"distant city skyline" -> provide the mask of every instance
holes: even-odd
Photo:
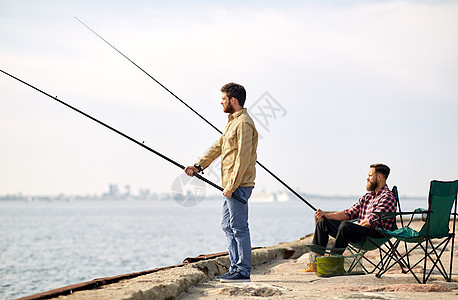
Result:
[[[173,190],[166,192],[156,192],[146,189],[132,190],[130,184],[109,184],[106,189],[96,193],[84,193],[84,192],[73,194],[57,193],[59,194],[26,194],[20,193],[0,194],[0,200],[11,199],[26,199],[30,197],[38,199],[52,199],[56,200],[81,199],[122,199],[126,200],[130,199],[168,200],[173,200],[176,195]],[[259,201],[263,198],[281,197],[285,201],[293,200],[294,201],[300,201],[302,200],[286,189],[280,189],[275,191],[269,190],[258,190],[254,191],[253,197]],[[357,201],[361,195],[327,194],[319,194],[309,193],[304,191],[296,190],[307,202],[309,197],[316,198],[339,199],[347,199],[351,198]],[[205,187],[204,198],[215,199],[222,198],[218,191],[208,190]],[[400,198],[407,199],[426,199],[428,195],[404,195]],[[183,190],[182,194],[185,195],[194,192],[192,188]]]

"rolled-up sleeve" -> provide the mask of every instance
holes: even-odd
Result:
[[[361,198],[359,201],[354,204],[354,205],[349,208],[345,210],[344,209],[344,213],[348,216],[348,220],[358,219],[361,208]]]

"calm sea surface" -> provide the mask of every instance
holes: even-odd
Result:
[[[12,299],[98,278],[131,273],[180,263],[187,257],[226,251],[225,237],[220,227],[222,201],[204,201],[193,207],[182,207],[174,201],[115,201],[90,200],[68,202],[42,202],[0,201],[0,299]],[[287,202],[250,203],[250,226],[253,246],[269,246],[286,241],[291,241],[312,232],[314,228],[313,211],[300,200],[293,199]],[[311,200],[312,205],[327,210],[340,210],[346,208],[357,200]],[[417,207],[417,202],[404,201],[403,210]]]

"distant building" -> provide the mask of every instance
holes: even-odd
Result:
[[[109,191],[108,196],[115,198],[118,198],[120,196],[120,192],[118,187],[117,184],[110,184],[109,187]]]
[[[130,185],[125,185],[124,190],[123,196],[125,197],[129,197],[131,194],[131,189]]]

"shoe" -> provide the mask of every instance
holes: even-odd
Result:
[[[304,272],[316,272],[317,270],[316,262],[312,262],[305,271],[301,271]]]
[[[223,278],[220,279],[220,282],[222,283],[226,283],[243,282],[250,282],[250,276],[245,276],[238,272],[236,272],[231,275],[227,277]]]
[[[229,277],[233,275],[235,273],[233,272],[228,272],[230,271],[227,272],[224,274],[216,277],[216,279],[221,279]]]

